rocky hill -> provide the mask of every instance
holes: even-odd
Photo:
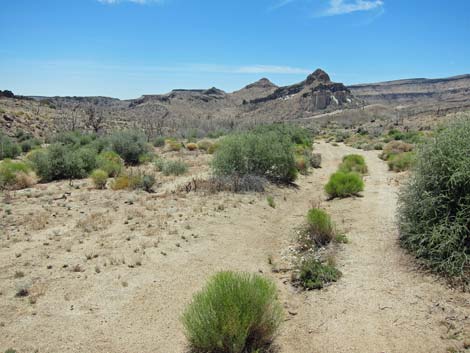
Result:
[[[470,75],[463,75],[453,77],[437,79],[429,79],[421,78],[355,85],[348,87],[355,96],[365,101],[369,104],[380,104],[393,107],[414,113],[430,112],[443,113],[449,111],[465,109],[470,107]]]
[[[56,130],[71,128],[82,128],[94,131],[130,127],[138,127],[150,133],[173,133],[192,130],[204,132],[260,123],[280,121],[353,121],[358,123],[379,117],[387,119],[415,116],[423,113],[438,115],[451,111],[470,109],[470,75],[439,79],[414,79],[348,86],[332,82],[328,74],[319,68],[303,81],[289,86],[278,87],[265,77],[234,92],[228,93],[216,88],[191,90],[178,88],[166,94],[154,95],[145,95],[137,99],[123,100],[105,97],[27,97],[15,96],[11,91],[0,91],[0,128],[11,135],[18,129],[29,130],[36,135],[46,135]]]

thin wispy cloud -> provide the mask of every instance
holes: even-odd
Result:
[[[270,7],[270,10],[275,10],[281,8],[290,4],[294,2],[296,0],[279,0]]]
[[[318,15],[323,16],[331,16],[347,14],[360,11],[369,11],[377,9],[383,9],[384,4],[384,0],[356,0],[352,1],[338,0],[329,0],[329,7]]]
[[[155,3],[161,3],[164,1],[162,0],[99,0],[97,1],[103,4],[107,4],[111,5],[121,3],[127,2],[144,5],[146,4]]]
[[[60,68],[68,70],[77,70],[85,72],[96,71],[107,71],[118,72],[122,74],[131,74],[170,73],[209,73],[232,74],[270,74],[293,75],[302,75],[311,73],[312,70],[298,67],[277,65],[256,65],[236,66],[216,64],[188,63],[177,64],[169,66],[165,65],[157,66],[152,65],[120,64],[112,64],[89,61],[75,61],[66,60],[62,61],[54,61],[38,62],[34,64],[44,67],[55,68]]]

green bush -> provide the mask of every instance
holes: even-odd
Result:
[[[181,175],[185,174],[188,170],[188,168],[187,164],[182,161],[167,161],[163,163],[162,170],[163,174],[167,176],[172,175],[178,176]]]
[[[21,147],[12,140],[12,139],[5,135],[0,132],[0,160],[8,158],[14,158],[18,156],[21,152]]]
[[[468,271],[470,263],[470,224],[470,119],[468,119],[454,123],[436,134],[434,138],[418,148],[413,172],[408,182],[401,191],[399,199],[399,227],[401,244],[425,262],[433,269],[448,275],[468,277]]]
[[[198,352],[213,353],[247,353],[264,352],[273,339],[283,318],[283,310],[278,300],[276,286],[272,281],[256,274],[252,274],[228,272],[221,272],[212,277],[204,289],[195,295],[193,299],[184,312],[182,319],[186,336],[193,350]]]
[[[112,151],[105,151],[100,153],[97,157],[96,162],[97,168],[103,170],[111,177],[115,177],[119,175],[122,171],[124,167],[124,163],[120,156],[116,152]]]
[[[71,146],[67,146],[60,144],[52,144],[46,149],[32,151],[27,158],[32,167],[41,180],[46,182],[55,180],[84,178],[88,176],[91,171],[96,167],[96,150],[86,147],[75,149]]]
[[[288,136],[281,135],[276,132],[271,131],[269,132],[257,133],[251,132],[232,135],[223,139],[219,148],[214,156],[212,164],[213,171],[217,175],[253,175],[262,176],[276,182],[290,182],[296,179],[297,172],[292,141]]]
[[[139,157],[147,153],[148,149],[145,136],[139,132],[135,131],[119,131],[121,132],[116,132],[109,136],[110,148],[118,154],[119,154],[126,164],[133,165],[139,164]]]
[[[27,187],[32,185],[33,181],[30,175],[31,169],[28,165],[22,162],[18,161],[13,161],[9,159],[4,159],[0,164],[0,190],[11,188],[15,189],[19,189]]]
[[[257,127],[252,132],[260,134],[270,133],[274,133],[278,135],[286,137],[290,140],[292,144],[296,145],[300,145],[308,147],[312,147],[313,141],[312,135],[309,131],[302,127],[296,125],[288,124],[273,124],[261,125]]]
[[[368,170],[364,157],[360,155],[356,154],[352,154],[344,157],[342,162],[339,167],[339,171],[346,173],[350,172],[354,172],[362,174],[366,174]]]
[[[155,147],[164,147],[165,145],[165,139],[166,141],[165,137],[161,136],[160,137],[156,137],[153,141],[154,148]]]
[[[355,195],[364,190],[364,183],[361,176],[358,174],[353,172],[347,173],[339,171],[331,175],[329,182],[326,184],[325,189],[326,193],[332,198],[338,197],[342,198],[351,196]]]
[[[94,170],[91,175],[91,178],[94,184],[97,189],[105,189],[108,178],[109,177],[107,172],[103,170],[97,169],[98,170]]]
[[[40,140],[35,138],[33,138],[22,141],[20,144],[22,151],[22,152],[26,153],[31,151],[32,149],[40,146],[41,145],[41,141]]]
[[[336,282],[341,276],[343,274],[331,264],[323,264],[319,261],[313,258],[309,258],[301,263],[299,269],[298,282],[304,289],[309,290],[322,289],[326,283]]]
[[[335,232],[333,221],[332,221],[330,216],[322,209],[314,208],[308,211],[307,218],[308,231],[311,238],[318,246],[322,246],[326,245],[331,242],[334,236]]]
[[[414,160],[415,155],[414,152],[402,152],[404,153],[394,154],[389,156],[388,163],[389,169],[396,172],[401,172],[407,170],[408,170],[412,167]]]

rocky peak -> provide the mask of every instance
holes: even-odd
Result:
[[[263,78],[253,83],[248,85],[245,87],[246,89],[255,88],[276,88],[277,86],[270,81],[270,80],[266,78]]]
[[[306,80],[306,84],[310,85],[314,83],[327,83],[331,82],[329,75],[324,71],[320,69],[318,69],[308,76]]]

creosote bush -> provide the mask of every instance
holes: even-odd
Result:
[[[212,165],[213,170],[216,175],[236,175],[241,176],[250,174],[265,177],[275,182],[291,182],[295,180],[297,175],[293,146],[290,138],[273,131],[258,133],[251,132],[235,134],[225,137],[221,142],[220,147],[215,154]]]
[[[275,284],[270,280],[257,274],[222,272],[211,278],[205,288],[194,296],[192,301],[185,310],[182,319],[186,336],[193,350],[198,352],[213,353],[246,353],[265,352],[273,340],[283,317],[283,309],[277,298],[277,290]]]
[[[329,182],[325,186],[325,191],[332,199],[337,197],[342,198],[351,196],[356,195],[360,192],[364,190],[364,183],[360,174],[353,172],[346,172],[339,171],[331,175]]]
[[[407,184],[402,188],[399,199],[399,221],[400,239],[402,246],[408,249],[433,269],[446,275],[463,277],[468,281],[468,271],[470,267],[470,130],[470,120],[468,116],[465,120],[458,121],[439,132],[428,142],[418,147],[415,163],[412,174]]]
[[[366,174],[368,170],[364,157],[360,155],[356,154],[352,154],[344,157],[339,167],[339,171],[346,172],[344,173],[350,172],[354,172],[362,174]]]
[[[139,132],[130,130],[128,131],[122,131],[113,133],[109,138],[110,148],[118,154],[119,154],[126,164],[132,165],[136,165],[140,162],[139,158],[143,155],[148,153],[149,149],[144,135]]]
[[[333,238],[335,234],[335,229],[334,224],[327,212],[319,208],[310,209],[307,215],[307,225],[310,238],[315,242],[317,246],[323,246],[329,244]]]

